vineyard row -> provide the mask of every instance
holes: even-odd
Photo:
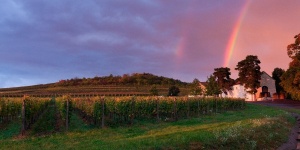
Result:
[[[139,92],[100,92],[96,92],[94,93],[79,93],[69,94],[71,98],[72,96],[73,98],[82,97],[88,97],[105,96],[121,97],[126,96],[149,96],[149,93]],[[40,98],[47,98],[58,97],[62,97],[67,94],[59,94],[47,93],[44,93],[40,94],[25,94],[31,97]],[[20,98],[24,97],[24,94],[17,93],[7,93],[3,94],[0,94],[0,97],[5,98]]]
[[[101,97],[95,97],[93,98],[72,98],[72,105],[74,109],[79,111],[83,118],[98,126],[104,126],[104,124],[108,126],[120,125],[125,124],[132,124],[138,121],[144,120],[169,121],[175,121],[179,119],[183,119],[193,117],[199,117],[202,115],[206,115],[214,113],[221,113],[230,110],[237,110],[245,108],[245,99],[215,98],[204,98],[170,97]]]
[[[91,124],[93,124],[100,127],[133,124],[140,121],[154,121],[158,122],[163,121],[175,121],[192,117],[200,117],[203,115],[207,115],[217,113],[222,113],[229,110],[237,110],[244,109],[246,105],[244,99],[218,98],[205,98],[197,97],[193,98],[181,97],[138,97],[134,96],[122,97],[80,97],[74,98],[69,95],[64,96],[50,99],[51,98],[42,98],[24,97],[20,99],[16,98],[4,98],[0,99],[0,123],[8,122],[15,119],[21,119],[23,124],[22,131],[29,129],[31,124],[35,123],[38,118],[49,105],[56,107],[60,117],[65,123],[66,130],[71,119],[72,111],[74,111]]]
[[[41,114],[45,113],[45,112],[49,106],[56,107],[58,108],[56,112],[63,116],[61,116],[62,119],[67,121],[69,124],[69,121],[65,119],[66,117],[62,115],[66,114],[66,110],[72,110],[67,104],[65,100],[56,100],[53,98],[40,98],[25,96],[22,98],[1,98],[0,101],[0,122],[1,124],[5,124],[15,120],[19,120],[22,121],[22,134],[32,126],[39,118]]]

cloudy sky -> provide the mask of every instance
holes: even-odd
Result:
[[[237,63],[249,55],[257,55],[261,62],[262,69],[270,74],[276,66],[286,70],[290,61],[286,53],[286,46],[294,41],[293,37],[300,32],[300,13],[299,9],[300,1],[296,0],[217,0],[213,1],[205,0],[92,0],[85,1],[76,0],[1,0],[0,15],[0,87],[10,87],[55,82],[59,80],[77,77],[89,77],[102,76],[111,74],[116,75],[139,72],[146,72],[178,79],[189,82],[196,78],[203,82],[218,67],[231,67],[232,78],[237,78],[237,73],[234,69]]]

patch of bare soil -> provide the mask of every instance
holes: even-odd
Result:
[[[198,150],[203,149],[203,147],[201,143],[199,142],[193,142],[189,144],[189,149],[192,150]]]

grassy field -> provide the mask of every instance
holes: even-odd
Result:
[[[217,114],[173,122],[163,122],[156,124],[149,122],[140,122],[132,126],[126,126],[100,129],[86,124],[75,114],[73,114],[69,132],[57,132],[53,134],[33,135],[27,135],[23,137],[18,136],[20,124],[14,122],[0,129],[0,149],[274,149],[278,147],[286,141],[291,128],[295,123],[295,119],[291,117],[287,111],[251,104],[247,104],[247,109],[238,111],[229,111],[221,114]]]

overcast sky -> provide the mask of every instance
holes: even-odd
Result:
[[[77,77],[89,77],[102,76],[111,74],[118,75],[147,72],[162,76],[170,77],[184,81],[191,82],[195,77],[204,82],[209,75],[213,73],[215,67],[225,67],[226,51],[235,29],[238,29],[234,42],[230,59],[227,66],[231,68],[232,78],[237,78],[237,73],[234,69],[238,62],[244,59],[248,55],[257,55],[261,62],[262,70],[270,74],[276,66],[287,70],[290,60],[287,56],[286,46],[294,41],[294,35],[300,33],[300,0],[213,0],[88,0],[0,0],[0,87],[8,87],[47,83]]]

